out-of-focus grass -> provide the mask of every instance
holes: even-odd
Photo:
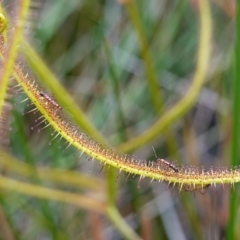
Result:
[[[111,146],[115,146],[140,134],[151,126],[158,117],[146,79],[146,68],[137,30],[125,5],[112,1],[41,1],[33,0],[30,21],[33,27],[28,36],[47,64],[61,81],[64,87],[81,107],[91,122]],[[231,125],[232,77],[232,59],[234,29],[230,3],[221,4],[217,1],[211,1],[213,26],[212,49],[206,83],[194,108],[169,128],[174,137],[172,144],[177,146],[178,152],[170,152],[165,136],[161,135],[152,141],[136,150],[134,154],[150,160],[156,160],[151,147],[153,145],[158,156],[186,165],[221,166],[230,165],[229,152],[230,135],[236,125]],[[205,195],[186,193],[178,194],[178,190],[172,190],[163,184],[153,183],[149,186],[149,180],[144,180],[138,189],[138,178],[125,180],[127,176],[121,173],[117,181],[112,180],[113,188],[117,189],[116,204],[120,212],[129,225],[144,239],[218,239],[225,234],[227,223],[228,205],[226,200],[229,196],[228,189],[210,188]],[[166,111],[184,95],[192,82],[197,51],[198,30],[198,1],[135,1],[141,29],[150,55],[150,65],[154,67],[157,84],[153,90],[161,93],[164,111]],[[4,223],[12,233],[15,239],[96,239],[101,237],[105,239],[119,239],[123,238],[107,218],[67,204],[31,198],[5,191],[1,195],[1,204],[0,219],[7,219]],[[55,140],[49,145],[52,138],[50,129],[41,132],[31,131],[31,127],[36,125],[35,120],[38,116],[31,113],[21,117],[21,113],[30,109],[27,105],[17,104],[14,108],[11,142],[12,153],[24,162],[32,165],[32,169],[37,166],[59,168],[96,176],[101,182],[110,177],[106,167],[105,172],[99,173],[100,169],[97,160],[92,165],[84,155],[79,160],[80,153],[75,152],[74,148],[65,149],[64,141]],[[59,185],[54,180],[50,183],[42,182],[42,173],[38,177],[28,177],[32,184],[41,184],[55,188]],[[61,190],[76,191],[69,182],[61,185]],[[80,192],[90,196],[93,192],[90,186],[86,188],[80,188]],[[25,97],[19,95],[13,100],[17,103]],[[1,230],[0,239],[7,239],[5,234]],[[230,228],[238,225],[232,221]],[[240,233],[236,232],[235,239],[239,238]],[[7,172],[9,176],[15,176],[14,173]],[[12,1],[14,6],[19,1]],[[233,136],[237,140],[237,132]]]

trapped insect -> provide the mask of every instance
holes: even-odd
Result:
[[[158,158],[156,154],[155,149],[152,147],[154,153],[156,158],[157,158],[157,163],[166,165],[168,167],[171,169],[175,172],[179,172],[179,170],[175,165],[171,163],[166,160]]]
[[[157,158],[157,163],[163,164],[170,168],[174,171],[177,172],[179,172],[179,169],[173,164],[163,159]]]
[[[40,91],[39,95],[42,97],[54,106],[58,108],[58,109],[62,109],[61,105],[60,107],[59,104],[54,101],[49,95],[44,92]]]

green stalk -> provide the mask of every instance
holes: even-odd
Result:
[[[29,4],[29,0],[21,0],[19,4],[19,7],[18,12],[16,18],[15,28],[11,37],[9,43],[6,53],[4,55],[4,62],[1,73],[0,82],[0,115],[1,117],[2,109],[3,105],[6,94],[8,83],[9,78],[12,72],[12,68],[17,54],[17,49],[22,36],[23,29],[24,23],[25,20],[27,15]],[[0,41],[4,41],[3,38],[3,32],[5,29],[7,23],[6,19],[2,13],[0,13],[0,29],[1,37]]]
[[[240,112],[239,108],[240,98],[240,67],[239,69],[240,63],[240,5],[239,1],[236,1],[236,28],[235,26],[236,31],[234,63],[234,67],[233,90],[233,105],[232,114],[233,118],[232,127],[231,150],[231,166],[235,166],[239,164],[238,157],[239,159],[239,147],[240,141],[239,137],[240,129]],[[232,190],[229,196],[229,217],[227,229],[227,239],[237,239],[235,238],[234,237],[234,231],[235,221],[237,210],[237,192],[233,191]]]

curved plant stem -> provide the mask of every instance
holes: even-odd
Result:
[[[174,106],[171,109],[161,116],[159,120],[150,128],[145,132],[141,135],[130,140],[118,146],[118,151],[129,152],[147,143],[153,139],[161,133],[171,124],[178,119],[183,115],[192,107],[195,102],[204,83],[207,68],[208,64],[210,50],[211,28],[211,18],[210,13],[209,4],[207,0],[199,0],[200,18],[200,25],[199,42],[196,71],[193,78],[193,82],[185,96]]]
[[[87,197],[76,194],[48,188],[35,185],[27,183],[21,182],[18,180],[14,180],[10,178],[4,177],[0,175],[0,188],[17,192],[26,195],[45,199],[63,202],[73,204],[80,207],[88,210],[95,211],[99,213],[103,213],[105,210],[105,204],[97,200],[92,199],[91,197]]]
[[[85,132],[98,141],[102,143],[106,142],[106,141],[99,131],[91,124],[84,113],[69,94],[59,82],[52,72],[49,69],[37,53],[31,46],[27,41],[25,41],[22,48],[23,53],[25,56],[31,67],[31,68],[38,77],[42,84],[48,88],[53,92],[55,97],[62,106],[66,108],[68,112],[72,115],[74,120]]]
[[[234,68],[233,89],[232,87],[233,95],[233,105],[232,114],[233,118],[232,127],[231,150],[231,166],[235,166],[239,164],[239,150],[240,140],[239,136],[240,130],[240,113],[239,109],[240,97],[240,67],[239,69],[240,61],[240,5],[239,1],[236,1],[236,26],[235,28],[236,32],[234,58]],[[227,232],[227,240],[240,238],[234,235],[234,228],[236,225],[235,220],[237,213],[237,192],[231,191],[229,198],[229,216]]]
[[[165,167],[161,166],[164,161],[153,162],[149,162],[131,155],[123,154],[113,149],[90,138],[80,130],[78,126],[68,119],[63,109],[53,100],[43,96],[43,90],[36,81],[31,79],[27,74],[25,74],[19,64],[14,64],[13,75],[34,105],[43,115],[44,121],[48,122],[47,126],[51,125],[55,129],[56,137],[61,136],[71,145],[90,156],[93,159],[97,159],[105,165],[109,165],[129,173],[140,175],[139,181],[146,177],[161,181],[165,181],[174,185],[178,184],[180,190],[192,191],[203,190],[211,185],[220,184],[233,184],[240,181],[240,169],[232,169],[228,170],[214,169],[206,170],[198,168],[187,167],[171,168],[173,167],[166,168],[167,161],[165,161]],[[163,126],[167,126],[169,118],[172,121],[180,116],[190,107],[196,98],[203,83],[207,66],[207,62],[209,55],[209,48],[211,28],[210,10],[207,0],[199,1],[200,7],[200,16],[201,23],[199,55],[198,56],[197,68],[194,79],[193,84],[190,88],[187,97],[185,97],[162,118]]]
[[[8,47],[5,53],[4,54],[4,63],[1,71],[0,80],[0,114],[1,114],[4,101],[8,84],[8,81],[10,76],[12,72],[12,68],[14,63],[17,52],[18,45],[21,39],[23,30],[24,21],[27,15],[29,4],[29,0],[21,0],[19,3],[19,7],[17,16],[16,17],[15,30],[12,35],[9,42]],[[0,13],[0,30],[5,31],[6,19],[2,13]],[[2,32],[1,33],[1,39],[0,41],[3,41],[3,37]]]

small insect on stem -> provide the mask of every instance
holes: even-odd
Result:
[[[179,169],[173,164],[163,159],[157,158],[157,162],[161,164],[164,164],[165,165],[171,169],[176,172],[179,172]]]
[[[41,91],[40,91],[39,95],[42,97],[51,104],[61,110],[62,108],[63,107],[59,106],[59,104],[54,101],[49,95]]]
[[[154,147],[153,149],[154,153],[156,158],[157,158],[157,163],[163,164],[170,168],[171,169],[175,172],[179,172],[179,170],[175,165],[171,163],[166,160],[158,158],[156,154]]]

